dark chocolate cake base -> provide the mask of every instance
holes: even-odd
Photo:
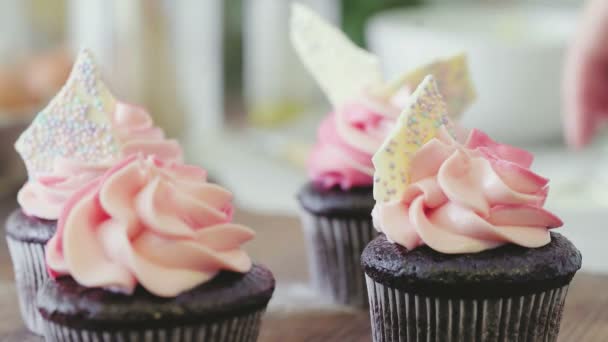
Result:
[[[365,270],[369,296],[373,337],[375,342],[432,340],[437,341],[510,341],[514,340],[533,341],[556,341],[558,333],[568,286],[575,273],[581,266],[581,254],[565,237],[552,232],[552,242],[544,247],[533,249],[510,245],[474,254],[447,255],[436,252],[425,246],[411,251],[389,242],[384,235],[376,238],[365,250],[362,256],[362,264]]]
[[[347,190],[343,190],[336,187],[329,189],[324,189],[317,187],[314,183],[310,182],[303,186],[297,196],[297,197],[303,209],[312,214],[329,217],[363,218],[367,219],[371,217],[371,211],[376,203],[373,197],[373,186],[357,187]]]
[[[44,282],[48,278],[45,261],[45,244],[52,236],[56,229],[56,221],[39,219],[25,215],[21,209],[17,209],[8,218],[5,226],[7,242],[13,265],[20,311],[24,322],[30,331],[37,334],[42,334],[42,320],[37,310],[35,301],[37,292]]]
[[[35,243],[46,244],[55,233],[57,226],[57,220],[46,220],[26,215],[22,209],[16,209],[8,218],[6,224],[6,235],[16,241]]]
[[[410,251],[399,245],[389,242],[384,235],[380,236],[367,246],[362,256],[362,265],[367,275],[375,281],[391,287],[413,293],[433,296],[482,297],[497,297],[535,293],[541,290],[560,287],[569,283],[577,270],[581,267],[582,259],[580,253],[568,239],[558,233],[551,233],[551,244],[538,248],[527,248],[511,244],[474,254],[445,254],[437,252],[427,246],[423,246]]]
[[[301,215],[304,233],[307,240],[307,246],[312,284],[321,294],[336,303],[355,307],[366,308],[368,304],[367,293],[364,275],[360,263],[360,256],[365,246],[378,234],[372,225],[371,214],[374,204],[371,187],[355,188],[348,191],[337,189],[324,190],[316,188],[313,184],[307,184],[299,193],[298,198],[302,207]]]
[[[116,293],[97,288],[86,288],[79,285],[70,276],[48,281],[41,289],[38,298],[38,308],[45,322],[45,340],[50,341],[88,341],[97,339],[104,341],[253,341],[257,338],[262,315],[274,291],[275,281],[270,271],[261,266],[256,265],[246,274],[222,272],[212,280],[174,298],[161,298],[151,294],[140,287],[131,295]]]

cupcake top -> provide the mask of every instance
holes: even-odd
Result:
[[[155,126],[147,112],[139,107],[116,101],[101,79],[99,70],[89,50],[83,50],[79,55],[68,80],[62,89],[36,117],[30,126],[18,139],[15,146],[25,163],[28,173],[29,180],[19,192],[18,201],[24,211],[29,215],[52,220],[57,219],[68,198],[85,184],[101,175],[115,163],[125,157],[135,153],[154,155],[165,160],[182,161],[182,149],[175,140],[166,139],[162,130]]]
[[[534,158],[528,151],[495,142],[478,129],[466,132],[451,123],[447,114],[447,107],[432,76],[427,76],[411,97],[397,124],[374,156],[373,161],[376,170],[374,176],[374,196],[376,204],[372,213],[375,227],[386,235],[389,240],[410,250],[426,245],[436,251],[449,254],[474,253],[495,248],[510,243],[531,248],[544,246],[551,241],[549,230],[563,225],[560,219],[543,208],[548,192],[548,180],[529,170]]]
[[[254,237],[252,229],[231,222],[232,214],[231,193],[219,186],[206,182],[206,171],[196,167],[139,154],[127,158],[111,168],[102,176],[76,192],[68,201],[59,218],[57,231],[46,247],[47,265],[52,277],[69,275],[84,287],[99,287],[113,291],[131,294],[138,284],[154,295],[161,297],[172,297],[211,280],[222,270],[245,273],[250,270],[252,264],[248,255],[241,249],[241,245]]]
[[[372,186],[374,172],[371,157],[394,125],[413,87],[419,83],[426,74],[433,74],[437,76],[442,90],[448,95],[451,115],[458,116],[470,103],[474,97],[466,66],[466,59],[461,55],[430,64],[408,73],[391,83],[384,82],[378,58],[374,55],[356,46],[340,31],[327,23],[314,13],[302,5],[294,4],[292,13],[291,36],[293,45],[305,65],[313,75],[329,99],[334,109],[322,122],[319,128],[317,142],[308,161],[309,175],[315,185],[324,189],[336,187],[346,190],[355,187]]]
[[[115,330],[127,328],[133,330],[157,330],[165,328],[173,328],[177,325],[184,326],[195,326],[203,322],[211,324],[236,317],[251,315],[265,309],[275,289],[275,281],[271,272],[262,266],[254,264],[251,270],[245,274],[222,272],[211,280],[194,289],[169,298],[157,297],[139,286],[131,296],[97,288],[84,288],[68,276],[45,282],[38,292],[36,302],[39,312],[45,320],[71,328],[97,331],[102,330]],[[190,336],[186,327],[182,336]]]
[[[361,256],[362,266],[366,274],[376,282],[411,293],[426,296],[468,298],[502,298],[514,296],[522,296],[554,289],[566,290],[560,288],[568,284],[582,264],[581,254],[571,242],[558,233],[551,232],[551,243],[534,249],[512,244],[508,244],[473,254],[447,254],[436,251],[425,245],[411,251],[388,240],[386,235],[380,235],[366,246]]]

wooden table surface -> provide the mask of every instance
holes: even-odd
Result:
[[[334,307],[320,299],[307,287],[306,282],[308,277],[304,244],[298,219],[290,217],[265,216],[240,211],[236,214],[235,220],[253,227],[258,233],[256,240],[247,246],[254,259],[266,265],[272,269],[277,279],[277,290],[264,319],[259,341],[264,342],[344,341],[348,342],[371,341],[368,312],[353,311],[343,308]],[[568,295],[559,342],[595,342],[608,341],[608,276],[602,276],[579,273],[573,282]],[[19,317],[11,266],[4,239],[1,239],[0,250],[0,341],[13,342],[25,342],[42,341],[42,339],[27,333]],[[0,204],[0,218],[3,222],[5,215],[16,205],[10,200]]]

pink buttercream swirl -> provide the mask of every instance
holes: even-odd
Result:
[[[444,130],[440,136],[423,145],[411,159],[410,184],[400,200],[376,204],[372,214],[376,228],[383,233],[392,241],[410,250],[422,245],[427,245],[438,252],[454,254],[478,252],[510,243],[532,248],[543,246],[550,242],[549,229],[562,226],[561,220],[543,208],[548,191],[548,180],[530,171],[533,158],[529,152],[510,146],[496,143],[479,130],[472,130],[464,144],[456,141]]]
[[[308,163],[309,175],[315,184],[327,189],[337,186],[345,190],[359,186],[372,186],[374,170],[371,157],[381,145],[385,137],[395,123],[400,113],[400,102],[402,97],[402,93],[388,101],[375,98],[369,95],[364,95],[359,99],[346,104],[334,112],[330,113],[322,122],[318,131],[318,140],[312,151]],[[402,90],[409,94],[407,89]]]
[[[211,279],[222,270],[246,273],[252,266],[250,258],[241,248],[242,244],[253,238],[254,233],[251,229],[231,222],[232,214],[231,193],[219,186],[206,182],[206,171],[199,168],[178,163],[162,161],[154,156],[144,157],[140,155],[129,157],[77,192],[67,203],[58,221],[58,230],[47,246],[47,265],[52,276],[70,275],[80,284],[87,287],[99,287],[131,294],[138,283],[151,293],[163,297],[173,297]]]
[[[117,161],[109,161],[97,164],[93,164],[66,158],[59,158],[54,162],[53,173],[28,181],[18,193],[17,199],[23,210],[29,215],[47,219],[57,219],[64,205],[70,196],[85,184],[100,176]],[[121,143],[120,158],[139,153],[147,155],[154,155],[164,160],[177,161],[182,161],[182,150],[176,140],[166,139],[163,130],[155,126],[149,114],[141,107],[118,102],[112,119],[113,127]]]

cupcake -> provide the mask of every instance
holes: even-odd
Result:
[[[272,274],[262,266],[254,265],[241,246],[255,235],[251,229],[231,222],[233,209],[231,192],[206,181],[206,172],[198,167],[137,155],[124,160],[72,196],[60,216],[57,231],[48,243],[46,253],[47,266],[52,276],[39,291],[37,302],[43,321],[45,341],[103,341],[256,341],[262,316],[276,284]]]
[[[310,181],[302,187],[297,196],[301,206],[302,223],[307,240],[310,270],[313,285],[326,297],[340,304],[362,307],[368,306],[364,276],[360,266],[360,256],[363,249],[377,234],[373,228],[370,214],[374,205],[372,190],[374,171],[371,158],[395,123],[411,89],[417,85],[427,73],[437,74],[443,89],[450,94],[450,112],[456,117],[469,105],[474,95],[468,76],[465,57],[461,55],[430,64],[410,72],[392,82],[384,82],[377,57],[355,46],[342,32],[331,26],[305,7],[296,4],[293,8],[291,27],[292,42],[301,59],[325,92],[334,109],[321,123],[318,133],[318,141],[314,146],[307,165]]]
[[[153,154],[162,159],[173,161],[182,161],[182,149],[176,141],[165,139],[163,131],[154,125],[149,115],[142,108],[116,101],[101,80],[99,71],[90,53],[86,50],[80,53],[69,78],[64,87],[40,113],[18,139],[15,146],[26,165],[29,179],[19,192],[17,199],[20,206],[9,218],[6,224],[7,241],[13,263],[21,313],[25,323],[32,332],[41,333],[41,321],[33,302],[38,288],[47,277],[44,262],[44,246],[56,230],[57,221],[68,199],[87,183],[100,176],[114,164],[126,156],[136,153]]]
[[[432,77],[428,76],[414,93],[395,127],[373,158],[375,168],[374,195],[376,202],[372,215],[375,227],[383,233],[366,247],[361,257],[368,287],[373,340],[377,342],[398,341],[556,341],[568,286],[581,264],[581,253],[564,237],[549,230],[562,226],[561,220],[542,207],[548,193],[548,180],[529,170],[534,158],[529,152],[495,142],[479,130],[464,131],[452,124],[446,115],[447,109]]]

